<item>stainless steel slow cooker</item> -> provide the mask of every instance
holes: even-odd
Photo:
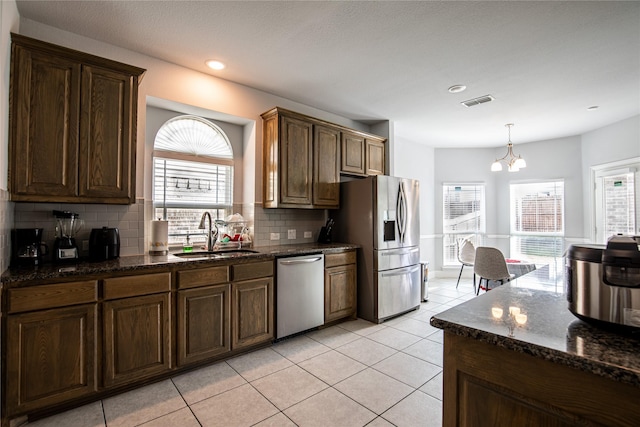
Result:
[[[565,267],[565,289],[570,311],[579,318],[586,321],[604,322],[610,326],[624,325],[626,327],[640,328],[640,253],[638,242],[632,237],[614,236],[604,245],[571,245],[566,254]]]

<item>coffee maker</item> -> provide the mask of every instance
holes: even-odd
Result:
[[[82,227],[82,222],[79,218],[79,214],[73,212],[65,211],[53,210],[53,214],[56,219],[55,233],[56,237],[54,244],[54,250],[53,257],[55,262],[72,261],[79,258],[79,252],[76,244],[75,237]]]
[[[48,254],[48,246],[42,240],[43,228],[30,228],[26,229],[15,229],[11,230],[11,242],[12,252],[11,267],[24,266],[36,266],[42,264],[42,256]]]

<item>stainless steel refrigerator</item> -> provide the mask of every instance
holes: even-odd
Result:
[[[360,245],[358,250],[357,291],[357,309],[358,317],[377,323],[419,307],[421,273],[419,245],[419,182],[415,180],[380,175],[341,183],[341,194],[340,209],[330,212],[335,221],[332,236],[334,241],[353,243]]]

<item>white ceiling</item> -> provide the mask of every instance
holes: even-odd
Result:
[[[507,137],[506,123],[516,123],[511,133],[514,144],[581,134],[640,113],[640,2],[516,1],[507,2],[487,1],[342,2],[334,1],[217,2],[211,1],[16,1],[21,18],[26,18],[207,73],[353,119],[367,121],[392,120],[395,124],[395,138],[439,147],[480,147],[505,145]],[[487,94],[494,95],[496,101],[471,108],[464,107],[459,102]],[[210,71],[203,62],[213,57],[228,64],[223,71]],[[468,90],[457,94],[448,94],[447,87],[456,84],[465,84]],[[597,111],[586,111],[592,105],[601,106]]]

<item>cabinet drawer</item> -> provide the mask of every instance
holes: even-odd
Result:
[[[107,300],[130,297],[140,295],[144,295],[162,292],[169,292],[171,289],[171,272],[160,273],[131,276],[126,276],[114,278],[109,278],[104,280],[104,299]]]
[[[235,265],[232,266],[232,280],[235,281],[245,280],[263,277],[273,276],[274,266],[273,261],[267,261],[261,262]]]
[[[349,251],[347,252],[339,253],[335,253],[325,254],[325,268],[342,265],[356,263],[356,251]]]
[[[183,271],[179,271],[177,274],[178,287],[182,289],[229,282],[229,273],[228,266],[218,266],[220,267],[215,267]]]
[[[72,282],[56,284],[35,286],[24,288],[9,289],[8,294],[8,311],[12,313],[52,308],[87,303],[97,301],[97,280],[88,281]]]

